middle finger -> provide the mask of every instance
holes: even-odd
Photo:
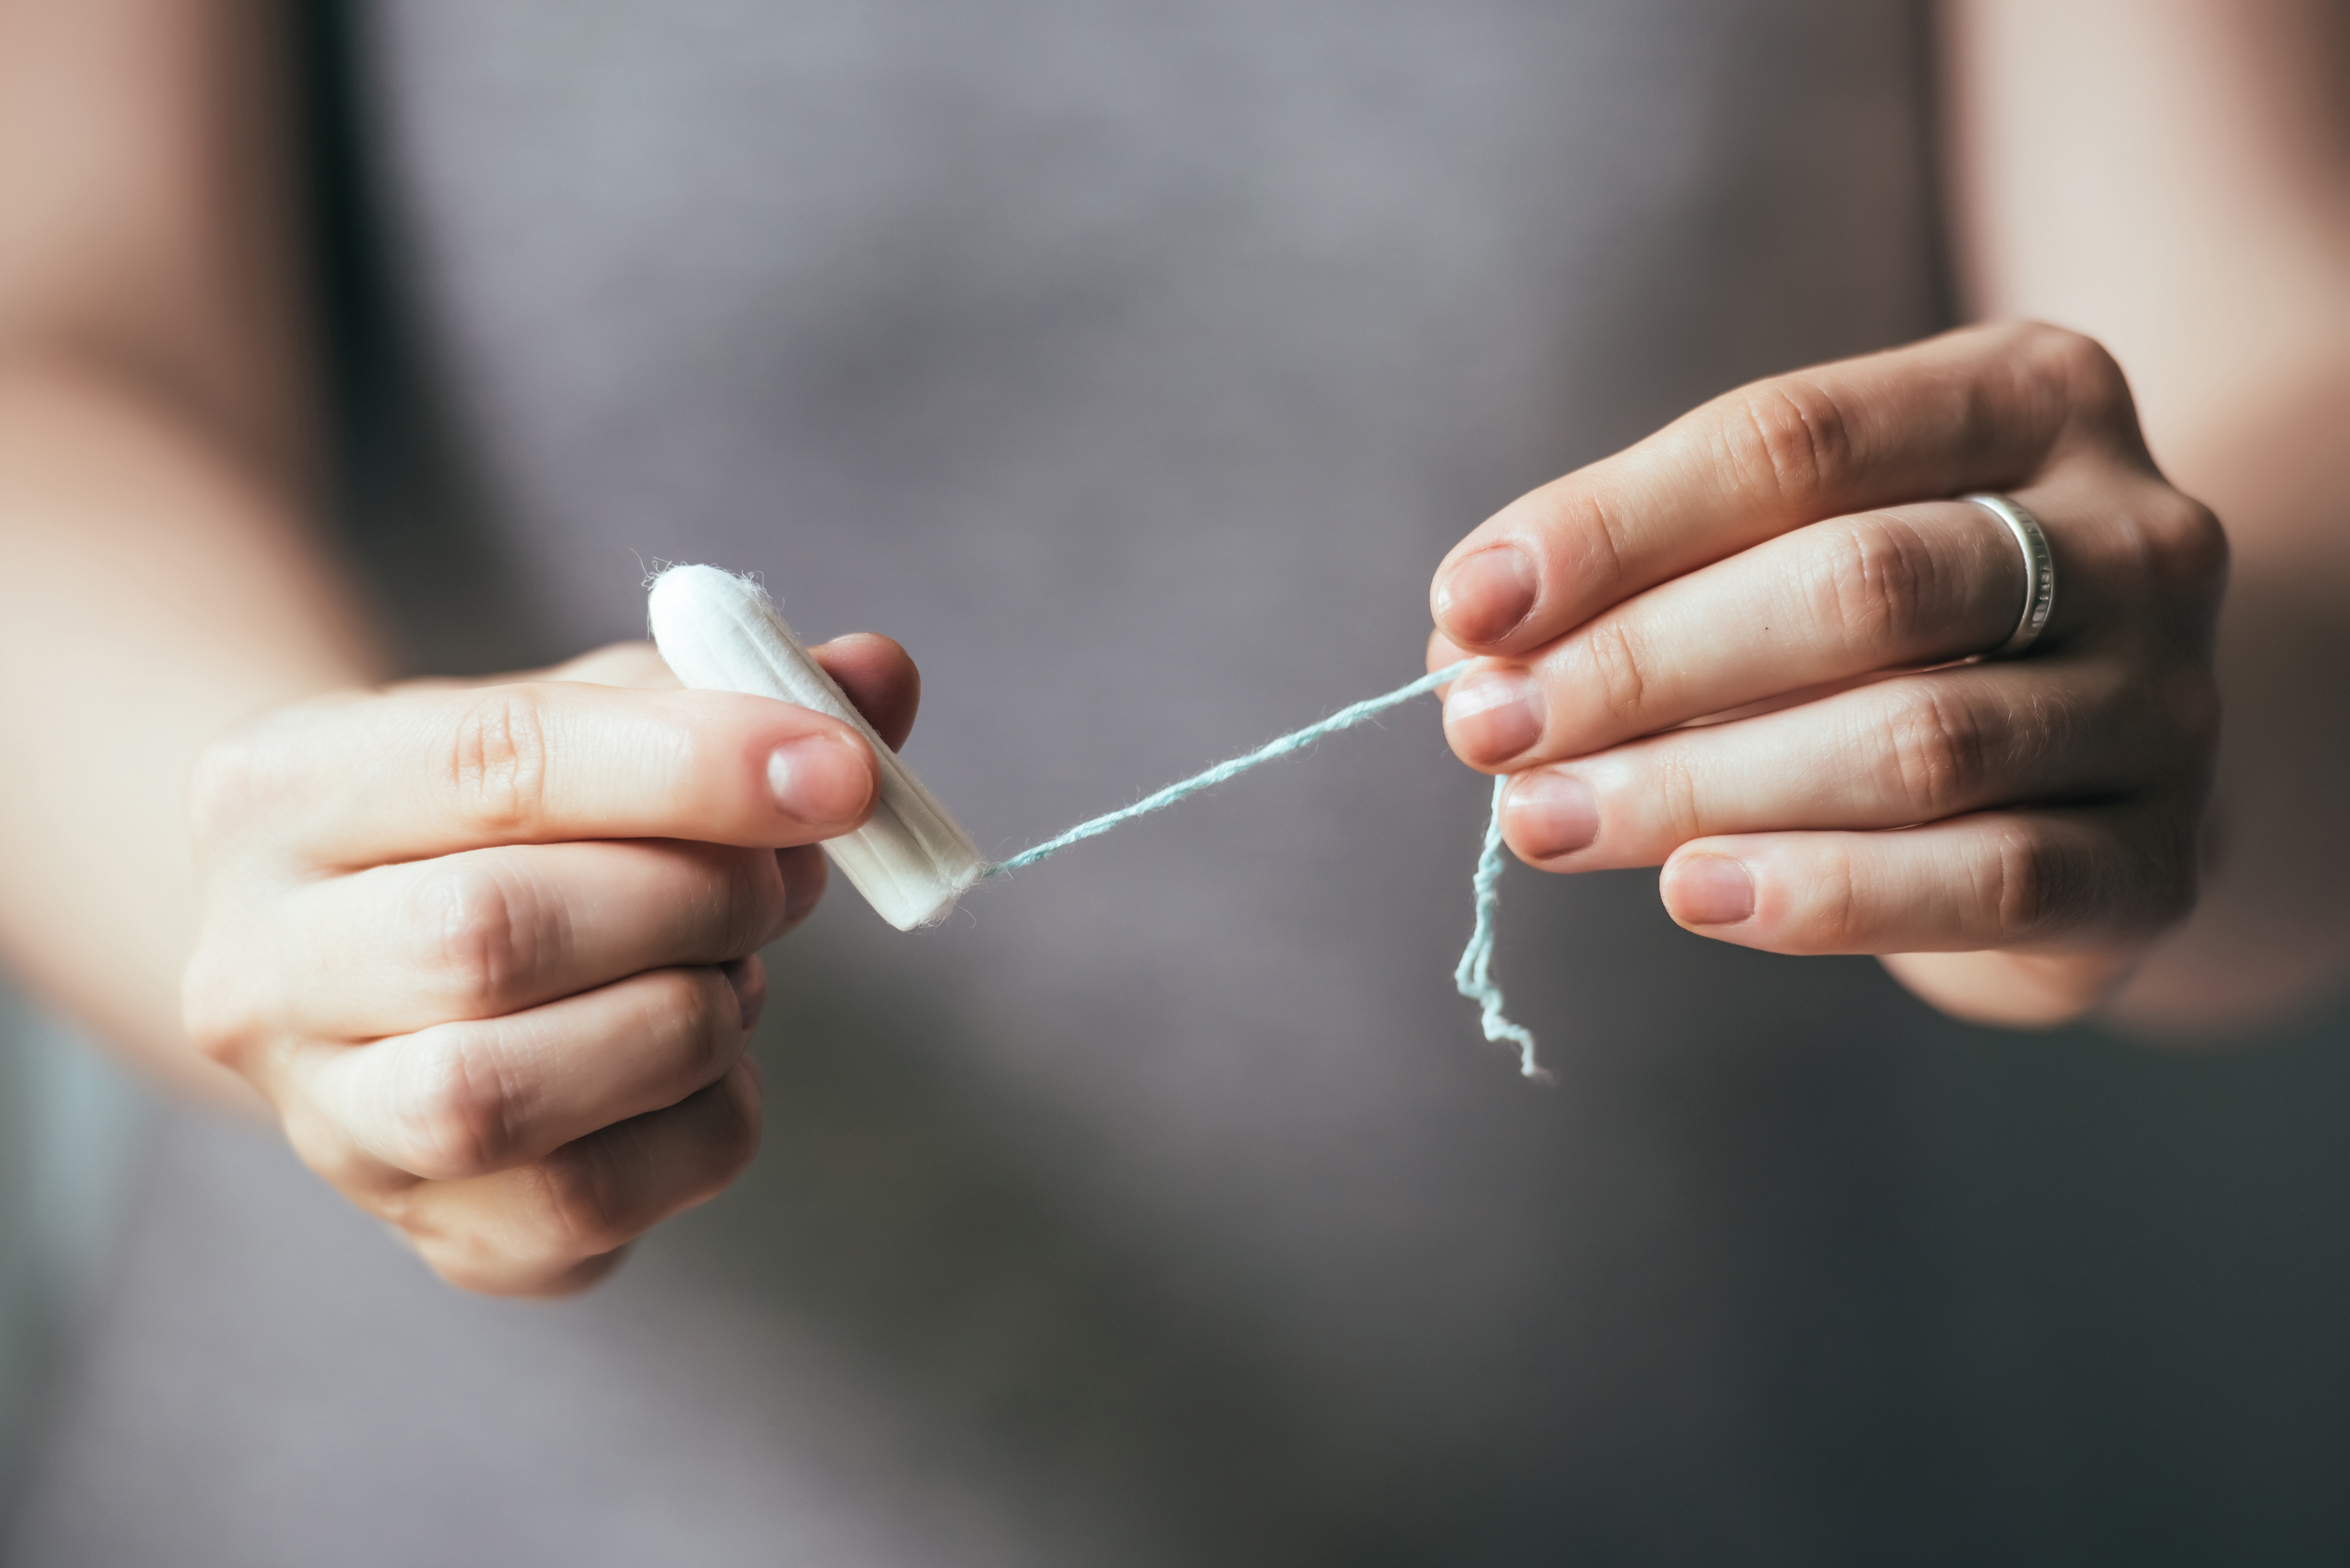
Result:
[[[386,867],[317,883],[279,905],[270,944],[286,958],[255,978],[272,991],[258,1004],[286,1033],[307,1038],[358,1041],[521,1011],[644,971],[672,966],[716,965],[754,953],[806,915],[826,884],[822,854],[814,846],[779,852],[670,839],[502,846]]]
[[[1659,586],[1613,608],[1523,660],[1489,660],[1452,685],[1445,704],[1447,735],[1463,762],[1497,772],[1595,752],[1627,740],[1775,697],[1891,669],[1943,662],[1993,647],[2012,629],[2025,588],[2022,559],[2008,529],[1984,509],[1965,502],[1929,502],[1832,519],[1778,536],[1723,562]]]

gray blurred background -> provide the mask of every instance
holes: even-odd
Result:
[[[101,1277],[135,1178],[142,1131],[151,1122],[152,1105],[146,1091],[120,1068],[0,986],[0,1499],[11,1499],[38,1426],[43,1401],[71,1341],[73,1324]]]

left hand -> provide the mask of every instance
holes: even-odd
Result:
[[[1699,934],[1776,952],[1877,954],[1923,999],[1958,1016],[2012,1024],[2054,1024],[2095,1007],[2197,900],[2199,842],[2220,727],[2212,651],[2228,545],[2212,514],[2168,484],[2147,453],[2120,368],[2092,340],[2048,327],[2002,325],[1772,379],[1718,398],[1636,446],[1518,499],[1457,545],[1434,577],[1431,669],[1471,654],[1485,660],[1450,688],[1444,722],[1453,751],[1473,768],[1516,775],[1503,810],[1507,842],[1528,863],[1558,872],[1662,864],[1661,897],[1675,920]],[[2033,647],[2014,659],[1957,663],[1999,647],[2015,628],[2025,589],[2022,551],[1998,518],[1958,495],[2002,492],[2041,520],[2056,566],[2054,616]]]

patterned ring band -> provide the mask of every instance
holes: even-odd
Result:
[[[2055,592],[2054,563],[2044,531],[2034,515],[2006,496],[1987,493],[1970,494],[1960,498],[1994,514],[2012,533],[2022,551],[2026,575],[2026,588],[2022,612],[2013,631],[2002,644],[1981,657],[1988,659],[2013,658],[2024,652],[2036,641],[2049,621]]]

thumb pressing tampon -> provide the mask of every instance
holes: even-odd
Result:
[[[823,844],[824,850],[879,915],[902,931],[942,920],[961,894],[986,872],[989,863],[971,838],[860,715],[828,674],[810,657],[758,585],[710,566],[688,565],[664,569],[650,585],[650,627],[663,659],[686,687],[775,698],[827,714],[855,727],[871,746],[881,771],[880,798],[865,826]]]

